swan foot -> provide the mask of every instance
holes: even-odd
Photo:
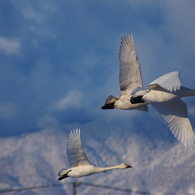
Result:
[[[141,98],[144,96],[137,96],[139,97],[134,97],[130,99],[130,102],[133,104],[140,103],[144,103],[145,101]]]

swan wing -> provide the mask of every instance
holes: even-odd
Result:
[[[155,88],[157,84],[158,85],[163,88],[171,92],[174,91],[175,91],[179,90],[182,84],[180,79],[179,76],[179,72],[175,71],[176,72],[171,72],[164,75],[151,82],[148,86],[149,89],[154,88]]]
[[[71,131],[68,138],[67,145],[67,151],[68,160],[72,168],[73,167],[81,165],[84,166],[90,165],[90,163],[88,159],[82,146],[81,138],[80,137],[80,129],[76,129],[76,130]]]
[[[127,90],[131,92],[134,89],[138,87],[143,87],[140,64],[137,57],[136,52],[134,45],[133,36],[131,35],[127,35],[129,36],[123,37],[121,42],[119,54],[120,68],[119,78],[120,84],[120,88],[123,92]]]
[[[147,90],[143,88],[139,87],[138,87],[133,90],[132,91],[130,95],[131,95],[131,98],[139,96],[142,96],[147,93]]]
[[[195,148],[195,136],[190,122],[188,118],[187,110],[187,106],[186,105],[181,99],[177,98],[172,100],[161,103],[156,103],[152,102],[151,104],[162,116],[166,121],[167,122],[170,129],[173,134],[185,147],[190,148]]]

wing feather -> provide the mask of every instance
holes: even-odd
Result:
[[[151,82],[148,86],[148,88],[152,88],[156,86],[154,85],[158,85],[163,88],[171,92],[174,91],[175,91],[179,90],[182,85],[181,81],[179,77],[179,72],[175,71],[176,72],[171,72],[164,75]]]
[[[68,160],[70,164],[71,167],[73,167],[81,165],[86,166],[84,165],[89,165],[90,163],[88,159],[82,146],[82,144],[80,136],[80,129],[76,129],[72,131],[71,131],[69,135],[67,143],[67,147],[66,152],[67,152]]]
[[[186,105],[181,99],[177,98],[170,101],[159,103],[154,103],[152,102],[151,104],[162,116],[166,121],[167,122],[170,129],[173,134],[184,146],[188,148],[195,149],[195,136],[190,122],[188,118],[187,107]]]
[[[131,91],[136,88],[139,87],[143,87],[143,85],[141,73],[141,69],[140,64],[137,57],[136,52],[134,45],[133,36],[131,35],[127,35],[129,36],[123,37],[121,42],[119,54],[120,68],[119,79],[120,83],[120,87],[121,91],[125,91],[126,90]]]

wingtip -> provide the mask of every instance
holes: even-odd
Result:
[[[131,40],[131,41],[134,47],[134,43],[133,34],[128,35],[130,36]]]
[[[125,35],[127,36],[121,37],[121,45],[124,41],[125,42],[128,44],[133,44],[134,47],[134,41],[133,36],[134,35],[130,34]]]
[[[71,130],[69,135],[75,135],[73,136],[77,135],[80,135],[80,128],[76,128],[76,129]]]

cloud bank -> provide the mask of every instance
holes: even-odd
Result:
[[[138,57],[142,67],[143,80],[145,86],[156,78],[170,71],[181,70],[181,77],[184,85],[190,88],[194,88],[193,83],[194,73],[193,69],[195,58],[195,40],[194,36],[195,30],[193,19],[194,13],[193,8],[195,3],[191,1],[185,3],[174,1],[157,2],[152,0],[146,3],[142,1],[106,1],[89,1],[75,2],[46,0],[31,2],[1,1],[1,19],[0,23],[3,27],[0,32],[0,89],[1,93],[0,100],[1,110],[0,114],[1,130],[0,135],[12,135],[36,131],[47,124],[60,125],[77,121],[86,123],[104,118],[117,117],[117,111],[111,112],[105,112],[100,109],[109,94],[119,95],[118,66],[118,55],[121,37],[131,33],[133,34]],[[129,111],[124,115],[143,115],[139,112]],[[191,100],[189,109],[194,110],[195,104]],[[8,16],[11,12],[13,17]]]

